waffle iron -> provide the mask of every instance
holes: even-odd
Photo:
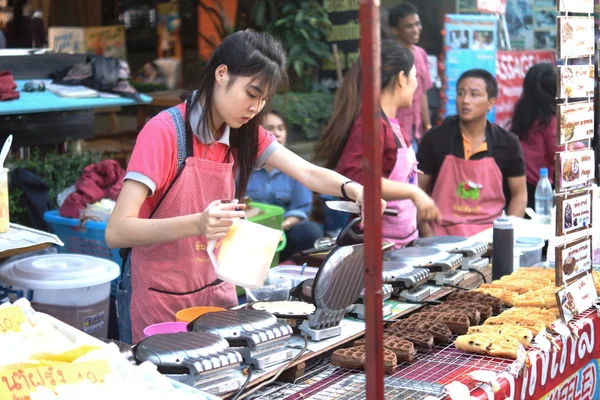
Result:
[[[242,356],[238,351],[229,348],[229,343],[219,336],[202,332],[183,332],[170,334],[160,334],[148,337],[133,348],[135,360],[139,363],[148,361],[157,366],[159,372],[175,380],[215,395],[219,395],[237,390],[242,386],[242,374],[238,373],[241,368]]]
[[[417,268],[423,268],[429,270],[432,274],[429,275],[429,280],[433,280],[438,284],[451,284],[455,285],[461,281],[464,274],[456,271],[461,266],[463,259],[462,254],[453,254],[441,249],[434,247],[409,247],[400,249],[389,251],[384,254],[384,266],[388,262],[393,261],[401,265]]]
[[[239,309],[205,314],[190,322],[188,329],[198,333],[200,332],[217,336],[225,340],[232,349],[238,351],[242,356],[245,363],[250,364],[259,369],[263,369],[272,365],[292,359],[292,350],[286,347],[293,332],[291,327],[286,324],[280,323],[274,315],[265,311],[249,309]]]
[[[450,253],[459,254],[463,255],[463,261],[461,265],[461,269],[466,270],[473,268],[480,270],[489,265],[489,259],[482,257],[488,252],[488,244],[484,242],[477,242],[462,236],[432,236],[434,237],[420,238],[413,242],[413,246],[418,247],[435,247],[446,251]]]
[[[364,303],[366,292],[364,289],[360,296],[355,303],[349,308],[348,313],[356,315],[360,319],[365,319],[366,308]],[[384,302],[392,297],[394,288],[389,284],[384,284],[382,288],[382,298]],[[391,315],[393,311],[392,305],[383,303],[383,316],[385,317]]]

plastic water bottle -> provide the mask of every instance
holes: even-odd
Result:
[[[553,204],[553,190],[548,179],[548,168],[540,168],[540,178],[536,187],[535,194],[535,213],[542,218],[540,219],[545,223],[550,223]]]

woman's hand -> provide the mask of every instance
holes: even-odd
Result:
[[[205,236],[208,241],[221,239],[226,235],[233,223],[233,219],[240,218],[245,218],[246,215],[244,211],[236,211],[236,207],[242,210],[247,206],[245,204],[231,203],[224,203],[220,200],[216,200],[211,203],[202,213],[198,214],[198,223],[199,235]]]
[[[364,221],[364,208],[362,207],[364,198],[364,187],[358,183],[352,182],[346,185],[346,191],[350,198],[354,198],[356,203],[361,207],[361,217]],[[383,213],[387,206],[387,202],[381,198],[381,213]]]
[[[283,221],[282,225],[282,229],[286,231],[290,229],[302,221],[301,219],[295,216],[290,216]]]
[[[433,199],[430,197],[422,190],[417,188],[412,198],[413,202],[417,208],[418,214],[418,222],[434,222],[440,224],[441,222],[441,214]]]

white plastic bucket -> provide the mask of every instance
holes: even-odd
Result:
[[[15,291],[23,290],[23,295],[31,301],[32,305],[36,311],[44,312],[82,331],[98,338],[106,338],[108,328],[110,287],[110,282],[120,275],[120,267],[112,261],[100,258],[76,254],[54,254],[30,257],[4,265],[0,270],[0,284],[5,288]],[[12,294],[11,300],[16,299],[16,294]]]

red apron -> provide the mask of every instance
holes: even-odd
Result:
[[[435,234],[439,236],[472,236],[491,227],[495,219],[501,215],[505,205],[502,183],[502,175],[492,155],[491,142],[486,131],[486,138],[488,145],[487,157],[479,160],[469,160],[461,159],[452,155],[452,147],[445,158],[436,181],[432,197],[439,207],[442,217],[442,226],[435,226]]]
[[[382,227],[384,240],[395,243],[395,248],[404,247],[414,240],[418,238],[417,219],[417,208],[409,198],[405,200],[393,200],[387,202],[387,208],[398,210],[398,216],[382,216]],[[397,148],[397,154],[396,163],[390,174],[388,179],[397,182],[411,184],[417,186],[417,162],[415,153],[412,147],[405,143],[404,139],[401,134],[399,124],[394,130],[394,127],[383,113],[382,113],[393,132]]]
[[[131,300],[131,329],[133,343],[137,343],[144,338],[143,329],[150,325],[162,322],[175,321],[175,313],[182,309],[199,306],[209,306],[230,307],[238,304],[234,285],[218,280],[206,250],[207,240],[203,235],[160,244],[132,248],[131,259],[132,293]],[[219,199],[233,199],[234,190],[233,158],[229,152],[226,160],[221,163],[190,156],[192,146],[188,146],[187,157],[181,171],[151,218],[169,218],[193,214],[202,212],[213,201]],[[197,139],[190,133],[191,127],[186,122],[185,127],[188,144]]]

